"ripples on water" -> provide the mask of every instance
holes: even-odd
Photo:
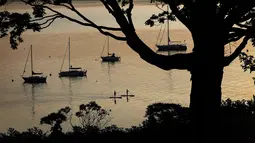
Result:
[[[68,106],[73,107],[73,112],[77,111],[78,105],[94,100],[107,109],[111,109],[113,118],[112,122],[117,125],[127,127],[141,123],[147,106],[156,102],[173,102],[188,106],[189,102],[190,83],[190,74],[186,71],[174,70],[168,71],[164,71],[141,60],[137,54],[127,47],[126,43],[110,39],[110,51],[114,51],[121,56],[121,62],[113,64],[101,63],[100,55],[105,38],[96,31],[82,27],[63,21],[59,21],[53,25],[53,27],[41,33],[34,34],[30,33],[24,35],[25,42],[20,45],[18,50],[13,51],[9,48],[8,39],[0,39],[1,46],[0,67],[0,89],[1,93],[0,100],[0,113],[2,122],[0,122],[0,131],[3,132],[9,127],[14,127],[21,130],[34,126],[39,126],[39,122],[40,118],[63,107]],[[229,67],[225,68],[225,73],[222,86],[223,98],[242,99],[250,99],[253,93],[254,88],[251,74],[242,72],[238,58]],[[40,84],[36,85],[24,84],[21,76],[30,44],[33,44],[34,65],[35,71],[40,71],[48,75],[47,84]],[[84,78],[59,78],[58,75],[67,43],[68,37],[71,37],[71,62],[73,66],[80,66],[88,70],[88,77]],[[140,37],[149,45],[154,49],[158,28],[147,29],[143,27],[144,20],[151,15],[143,12],[147,10],[154,12],[154,9],[149,6],[140,6],[134,14],[134,17]],[[192,51],[192,40],[190,34],[185,30],[176,30],[184,27],[174,23],[172,27],[176,29],[171,32],[172,39],[186,40],[189,48],[188,52]],[[118,94],[124,94],[126,89],[137,96],[133,98],[128,102],[124,99],[118,100],[116,106],[110,97],[115,89]],[[83,12],[92,15],[94,9],[98,12],[104,13],[102,7],[79,9]],[[103,19],[101,23],[111,23],[110,19]],[[67,61],[66,61],[63,68],[67,68]],[[249,44],[250,52],[254,53]],[[103,13],[100,17],[105,17]],[[96,19],[100,22],[100,18]],[[52,76],[48,76],[51,72]],[[14,82],[10,81],[14,78]]]

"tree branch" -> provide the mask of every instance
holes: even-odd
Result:
[[[126,35],[127,39],[127,44],[137,53],[138,53],[141,58],[147,62],[160,68],[165,70],[176,69],[190,69],[192,54],[177,54],[170,56],[161,55],[157,54],[150,48],[141,40],[133,29],[129,24],[127,20],[116,1],[112,1],[112,0],[105,1],[101,0],[101,2],[106,6],[104,7],[108,7],[107,9],[111,10],[112,14],[122,29],[123,33]]]
[[[84,20],[92,25],[96,26],[97,25],[83,15],[74,7],[72,3],[70,3],[71,9],[73,11]]]
[[[126,10],[127,16],[129,23],[129,24],[133,30],[135,30],[132,19],[132,13],[131,13],[134,6],[133,1],[134,0],[130,0],[129,3],[129,8]]]
[[[48,23],[46,26],[42,27],[40,29],[44,29],[48,27],[58,18],[61,18],[61,16],[56,16],[56,17],[47,20],[44,24],[40,24],[41,26],[47,23]],[[48,23],[50,21],[50,23]],[[51,20],[51,21],[50,20]]]
[[[100,0],[103,4],[110,14],[114,14],[112,13],[114,12],[110,7],[104,0]]]
[[[238,35],[238,36],[230,38],[231,39],[225,40],[227,41],[223,44],[225,45],[231,42],[235,42],[241,39],[244,35]]]
[[[108,30],[117,31],[121,31],[121,28],[116,28],[103,26],[99,26],[87,18],[83,15],[74,7],[72,3],[68,4],[71,6],[71,9],[69,9],[73,11],[84,20],[90,24],[90,26],[96,28],[99,32],[103,34],[111,37],[115,39],[124,41],[127,39],[124,37],[117,36],[109,32],[103,30],[103,29]]]
[[[236,25],[242,28],[246,28],[247,29],[252,27],[244,24],[238,23],[236,23]]]
[[[171,9],[173,14],[187,27],[190,31],[192,30],[191,23],[190,22],[185,15],[181,13],[181,12],[178,8],[177,3],[176,5],[175,1],[171,0],[170,2],[169,0],[170,9]]]
[[[247,3],[249,2],[242,2],[238,4],[238,8],[234,8],[230,13],[229,11],[229,15],[226,18],[226,28],[232,27],[235,24],[241,22],[238,20],[241,20],[241,17],[248,13],[254,6],[255,4],[252,0],[251,2]]]
[[[157,54],[144,43],[143,42],[134,31],[128,35],[127,36],[127,44],[137,53],[138,53],[141,58],[145,61],[153,65],[165,70],[177,69],[184,70],[190,70],[192,65],[191,63],[193,58],[192,53],[186,54],[175,54],[170,56],[162,55]]]
[[[47,18],[49,18],[54,17],[59,15],[57,14],[52,14],[54,15],[43,16],[45,17],[38,18],[31,20],[30,21],[30,22],[34,22],[46,19]]]
[[[104,5],[108,10],[109,8],[108,12],[111,8],[112,12],[111,10],[112,13],[111,13],[114,17],[117,22],[121,28],[123,33],[127,36],[126,34],[129,32],[134,31],[134,29],[130,26],[128,21],[124,15],[124,14],[117,2],[118,1],[112,0],[100,0]]]
[[[98,29],[102,29],[116,31],[121,31],[121,28],[108,27],[104,26],[99,26],[87,18],[83,15],[74,7],[72,3],[70,3],[71,9],[69,9],[73,11],[84,20],[94,26],[91,26]]]
[[[70,9],[72,8],[64,4],[60,4],[58,5],[68,8],[66,9]],[[54,4],[53,3],[53,5],[54,5]],[[69,3],[69,5],[70,5],[70,4]]]
[[[224,57],[224,66],[229,66],[232,61],[238,56],[245,47],[247,43],[250,38],[249,36],[245,36],[242,42],[235,50],[230,56],[226,57]]]
[[[228,37],[225,42],[224,44],[228,44],[229,42],[233,42],[238,40],[242,38],[246,33],[247,35],[247,31],[248,30],[235,27],[232,27],[229,32],[230,32],[228,35]]]
[[[115,35],[109,32],[103,30],[103,28],[109,30],[114,29],[112,30],[117,30],[116,28],[112,28],[103,26],[99,26],[93,23],[92,24],[90,23],[85,23],[78,20],[70,17],[61,13],[60,12],[53,9],[48,6],[44,5],[35,5],[30,3],[26,3],[29,4],[31,6],[39,6],[47,9],[57,14],[62,17],[67,19],[68,20],[79,24],[85,26],[93,27],[97,29],[98,29],[99,32],[103,34],[111,37],[118,40],[125,41],[126,41],[126,37],[123,37]],[[22,0],[23,2],[25,1],[23,0]],[[90,21],[89,19],[88,21]]]

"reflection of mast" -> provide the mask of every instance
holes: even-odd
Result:
[[[74,92],[73,94],[72,88],[72,84],[77,81],[82,80],[84,79],[82,78],[81,78],[67,77],[69,78],[61,79],[62,83],[62,87],[66,90],[68,91],[64,93],[67,93],[68,94],[67,97],[68,95],[67,99],[69,103],[71,109],[73,109],[73,103],[72,105],[73,100]],[[68,83],[68,84],[65,83],[69,82]],[[69,81],[66,81],[67,80]]]
[[[23,84],[25,96],[26,96],[28,99],[29,97],[28,102],[30,98],[30,92],[28,92],[31,91],[31,98],[32,110],[31,114],[32,112],[32,120],[34,120],[35,116],[35,89],[34,89],[36,85],[32,84],[31,87],[32,85],[31,90],[29,89],[29,91],[27,91],[26,88],[30,88],[30,87],[31,86],[27,84]]]
[[[108,77],[110,81],[111,79],[111,74],[112,70],[110,69],[114,68],[114,67],[116,63],[107,63],[107,68],[108,66],[107,72],[108,70]]]
[[[35,94],[34,88],[35,86],[36,85],[32,84],[32,93],[31,97],[32,101],[32,117],[33,121],[35,117],[35,97],[34,92]]]
[[[172,90],[173,86],[173,85],[172,81],[175,81],[173,80],[172,79],[172,70],[169,71],[169,76],[170,86],[170,90]]]
[[[110,71],[111,66],[109,65],[112,63],[108,63],[108,67],[107,72],[108,70],[108,77],[110,81],[111,79],[111,69]]]
[[[69,83],[68,88],[69,86],[69,92],[70,96],[69,101],[71,107],[69,108],[73,109],[72,100],[73,93],[72,90],[72,85],[71,78],[69,78]]]

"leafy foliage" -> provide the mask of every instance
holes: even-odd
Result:
[[[239,55],[239,59],[242,64],[241,65],[241,66],[245,72],[246,71],[249,70],[250,72],[250,73],[255,70],[255,60],[254,56],[250,55],[246,54],[248,53],[243,52]]]
[[[87,105],[82,104],[79,106],[79,110],[80,111],[76,112],[76,116],[78,117],[81,124],[83,128],[95,127],[101,129],[105,127],[110,121],[109,115],[110,115],[109,111],[108,111],[104,109],[95,102],[93,101],[86,104]]]
[[[6,35],[10,34],[10,42],[13,49],[17,48],[19,42],[22,42],[21,34],[25,31],[31,29],[35,31],[39,31],[49,26],[53,23],[55,19],[60,18],[65,18],[73,22],[86,26],[91,26],[98,29],[102,34],[109,35],[115,38],[120,39],[124,39],[113,35],[108,32],[103,31],[102,27],[99,28],[96,24],[90,21],[85,15],[80,13],[72,4],[72,0],[22,0],[25,4],[30,5],[33,9],[32,15],[27,14],[19,14],[18,18],[22,16],[23,21],[17,18],[17,14],[11,13],[7,14],[8,12],[4,11],[0,12],[1,18],[6,20],[1,20],[0,31],[1,29],[1,37],[8,36]],[[251,1],[241,2],[243,1],[227,2],[224,0],[216,0],[211,6],[215,3],[215,17],[219,19],[213,20],[225,23],[225,21],[233,21],[233,24],[230,24],[231,27],[227,27],[223,29],[229,29],[228,33],[229,37],[226,39],[227,43],[233,41],[240,39],[240,37],[250,34],[253,44],[255,43],[255,36],[254,32],[248,32],[253,30],[254,28],[255,2]],[[151,0],[150,3],[156,3],[156,6],[163,11],[158,14],[153,14],[145,23],[146,25],[153,26],[158,23],[162,24],[168,19],[172,21],[176,21],[178,19],[191,30],[194,29],[194,25],[198,24],[197,17],[202,17],[201,12],[197,12],[199,7],[207,7],[197,1],[181,0],[172,1],[170,0]],[[131,11],[133,8],[133,1],[129,0],[116,0],[122,8],[122,12],[126,15],[129,23],[132,24]],[[55,9],[50,6],[54,6],[52,5],[64,7],[80,16],[84,21],[80,21],[67,16],[59,12]],[[116,18],[122,21],[123,19],[112,12],[119,10],[117,6],[113,7],[112,2],[107,0],[105,1],[101,1],[106,7],[111,14]],[[46,9],[54,13],[54,16],[50,16],[46,14]],[[1,0],[0,5],[4,6],[8,4],[6,0]],[[237,25],[240,30],[233,30],[231,29],[233,25]],[[164,8],[164,6],[169,6],[171,10],[169,11]],[[124,9],[125,5],[129,5],[128,8]],[[123,33],[126,30],[122,29]]]
[[[157,103],[150,105],[147,108],[145,116],[147,120],[146,119],[143,123],[143,125],[162,124],[167,124],[163,122],[171,123],[170,122],[174,125],[176,125],[178,121],[179,122],[178,125],[181,122],[188,122],[189,120],[189,113],[188,108],[185,108],[180,105],[176,104]]]
[[[42,118],[41,119],[40,124],[46,124],[51,125],[51,130],[53,133],[57,133],[62,132],[62,129],[61,124],[65,121],[67,121],[69,115],[67,114],[72,110],[68,107],[64,107],[66,108],[61,108],[58,112],[54,113],[52,113]]]
[[[34,6],[33,9],[33,13],[31,14],[33,14],[35,18],[42,17],[46,14],[45,11],[46,10],[39,6]]]
[[[18,131],[13,128],[9,128],[7,132],[8,133],[4,133],[0,134],[0,142],[39,142],[44,139],[47,138],[46,133],[45,133],[40,129],[36,128],[38,127],[35,127],[27,129],[27,131],[21,132]]]
[[[104,138],[104,141],[119,142],[118,138],[122,139],[125,138],[125,141],[134,142],[141,138],[145,141],[157,138],[157,141],[163,141],[167,139],[173,141],[182,141],[189,142],[191,137],[190,130],[190,109],[177,104],[156,103],[148,106],[145,115],[145,119],[141,125],[128,128],[120,128],[115,125],[109,126],[103,129],[95,128],[88,126],[85,129],[81,126],[74,126],[73,131],[65,133],[58,134],[58,137],[53,131],[49,136],[41,130],[35,127],[23,132],[20,132],[12,128],[11,128],[5,133],[0,134],[0,143],[11,142],[75,142],[87,140],[99,141]],[[230,142],[253,142],[254,140],[253,136],[255,132],[255,95],[252,100],[241,100],[233,101],[229,99],[222,101],[221,106],[221,131],[225,134],[221,141]],[[90,108],[91,109],[86,111],[95,111],[101,107],[94,102],[91,102],[85,105],[81,105],[82,110]],[[71,111],[67,108],[63,108],[57,112],[60,113],[65,114]],[[52,121],[46,121],[47,124],[54,125]],[[56,118],[54,116],[54,123]],[[62,117],[63,122],[68,120],[64,121]]]
[[[151,27],[155,25],[155,23],[157,23],[161,24],[165,23],[166,20],[176,21],[176,17],[173,15],[174,14],[168,11],[164,11],[158,14],[159,15],[153,14],[145,23],[145,25],[149,25]]]
[[[10,13],[6,11],[2,12],[0,12],[0,38],[4,37],[8,35],[7,33],[11,34],[10,35],[10,43],[12,48],[15,49],[16,49],[19,42],[23,42],[23,39],[21,38],[21,34],[25,31],[29,29],[31,29],[34,31],[40,31],[40,27],[38,23],[31,23],[30,20],[31,18],[29,14],[27,13],[22,14],[18,13]]]

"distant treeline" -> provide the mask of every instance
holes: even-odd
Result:
[[[71,0],[74,1],[78,1],[91,2],[101,2],[98,0]],[[134,0],[134,2],[150,2],[150,0]],[[15,2],[19,2],[22,0],[15,0]],[[14,0],[8,0],[6,1],[10,1],[10,2]]]
[[[13,142],[11,143],[30,142],[40,143],[45,142],[59,142],[63,143],[92,141],[93,142],[110,142],[112,143],[125,141],[126,142],[145,142],[155,140],[158,142],[185,142],[189,143],[192,137],[191,135],[190,112],[189,108],[176,104],[160,103],[156,103],[148,106],[145,115],[145,120],[140,125],[129,128],[121,128],[114,125],[108,125],[109,121],[110,111],[104,109],[95,102],[89,102],[91,103],[79,105],[79,110],[73,115],[79,119],[81,125],[72,125],[71,119],[72,113],[70,114],[71,109],[68,107],[63,108],[42,118],[40,123],[50,125],[51,129],[49,132],[44,132],[40,129],[35,127],[31,128],[26,131],[20,132],[12,128],[11,128],[5,133],[0,134],[0,142],[2,143]],[[244,100],[232,101],[229,99],[222,101],[220,118],[221,120],[220,127],[216,132],[222,133],[222,142],[231,143],[255,142],[255,103],[254,96],[252,100]],[[72,127],[72,130],[68,132],[62,132],[62,123],[70,123]]]

